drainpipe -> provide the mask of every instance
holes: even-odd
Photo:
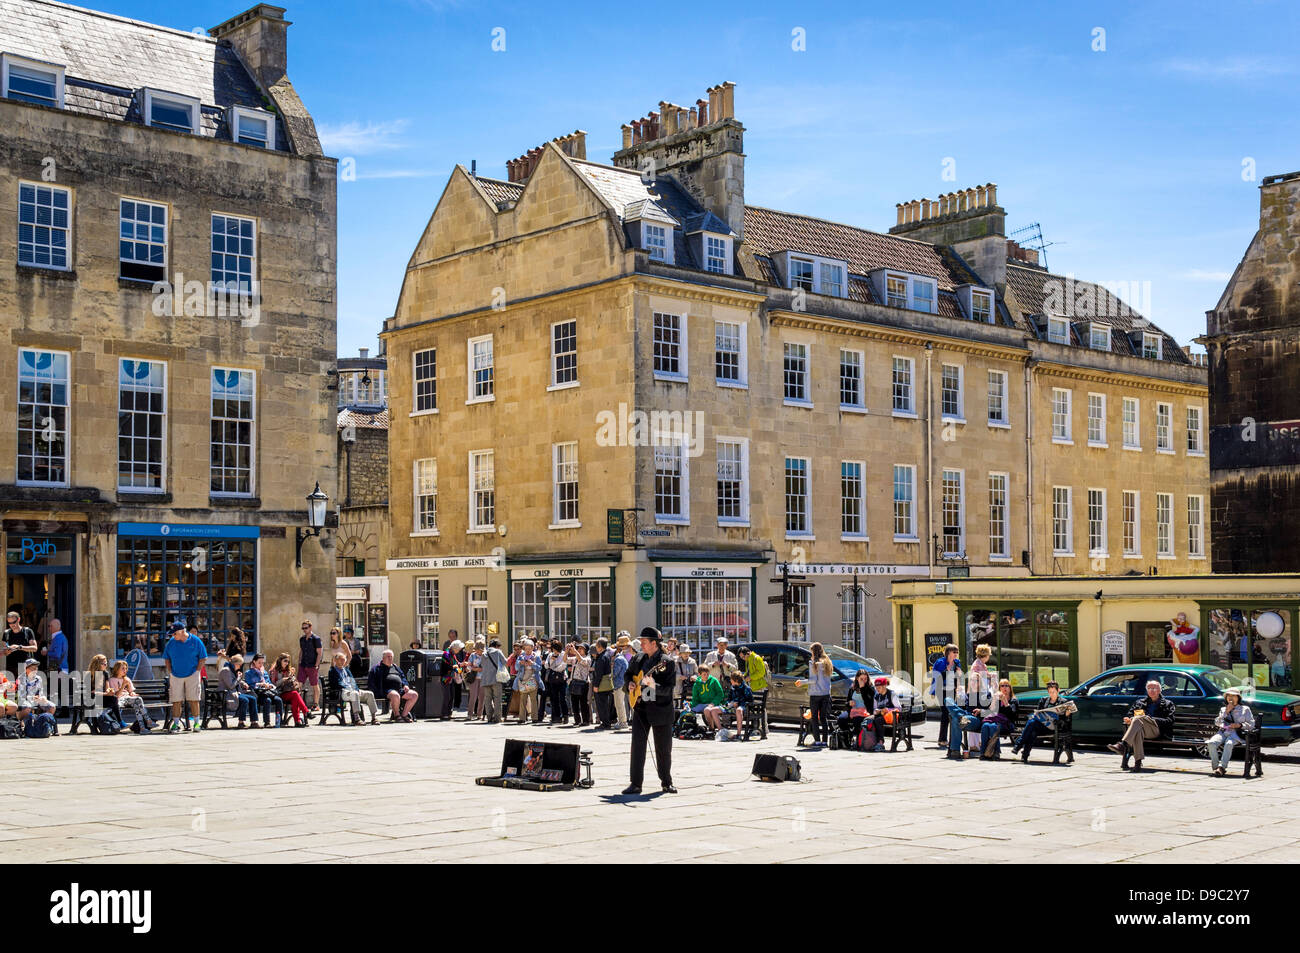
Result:
[[[1026,508],[1027,548],[1029,552],[1029,573],[1034,576],[1034,484],[1032,442],[1033,416],[1033,379],[1037,362],[1035,358],[1028,358],[1025,365],[1024,378],[1025,402],[1025,443],[1026,465]]]
[[[925,458],[927,513],[926,535],[922,538],[930,541],[931,547],[928,574],[933,579],[936,554],[934,550],[932,477],[933,460],[932,453],[933,432],[932,427],[932,342],[926,342],[925,349],[926,390],[925,395],[925,431],[926,435]]]

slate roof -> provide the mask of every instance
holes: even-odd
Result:
[[[225,108],[234,105],[265,109],[270,103],[229,44],[208,37],[47,0],[0,0],[0,51],[65,66],[65,107],[66,111],[125,121],[141,122],[137,91],[145,87],[197,98],[201,105],[201,134],[229,139]],[[286,151],[288,138],[278,118],[277,147]]]
[[[496,205],[498,210],[503,210],[517,203],[523,191],[523,184],[477,176],[475,180],[478,184],[488,195]]]
[[[1071,318],[1071,344],[1089,347],[1089,325],[1094,321],[1111,326],[1111,352],[1141,358],[1142,332],[1157,333],[1164,339],[1161,351],[1163,361],[1186,364],[1191,362],[1174,339],[1105,287],[1094,283],[1052,274],[1045,270],[1007,261],[1007,290],[1028,321],[1028,326],[1041,338],[1046,338],[1046,319],[1048,311]],[[1076,303],[1081,296],[1092,303],[1093,315],[1060,313],[1078,308]]]

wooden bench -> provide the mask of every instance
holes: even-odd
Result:
[[[146,709],[163,709],[163,729],[168,730],[173,720],[169,695],[169,679],[145,679],[133,682],[136,694],[140,697]],[[71,719],[69,729],[69,734],[76,734],[81,724],[90,724],[86,713],[94,709],[93,699],[85,698],[80,704],[71,706]]]
[[[340,725],[351,725],[351,710],[347,703],[342,699],[341,690],[331,686],[328,671],[320,680],[319,692],[320,706],[321,711],[319,725],[325,725],[329,717],[337,717]],[[388,701],[386,695],[382,697],[376,696],[376,706],[380,714],[386,713],[388,709]]]
[[[1208,739],[1219,731],[1215,723],[1216,715],[1180,709],[1177,705],[1172,738],[1149,741],[1149,745],[1190,748],[1198,757],[1208,758]],[[1262,776],[1262,756],[1260,726],[1257,717],[1255,729],[1239,731],[1244,743],[1238,746],[1243,751],[1245,763],[1242,777],[1249,777],[1253,765],[1256,777]]]
[[[831,719],[829,745],[832,749],[846,749],[852,747],[853,739],[841,728],[839,716],[850,712],[848,695],[831,694]],[[907,751],[913,751],[913,739],[910,718],[905,710],[898,710],[892,723],[886,723],[886,730],[890,737],[890,752],[896,752],[900,744],[905,745]],[[798,746],[804,745],[811,731],[810,707],[805,705],[800,708]],[[883,738],[879,739],[883,743]]]
[[[1051,731],[1040,733],[1039,738],[1048,743],[1053,753],[1053,764],[1059,764],[1062,752],[1066,754],[1068,763],[1072,764],[1074,760],[1074,744],[1072,722],[1068,725],[1063,724],[1064,719],[1058,718],[1054,721]],[[1036,710],[1021,704],[1014,720],[1013,735],[1018,743],[1030,719]]]

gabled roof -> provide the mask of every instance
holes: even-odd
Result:
[[[269,104],[259,86],[231,47],[208,36],[172,29],[47,0],[0,0],[0,51],[65,67],[65,109],[71,112],[111,119],[141,121],[137,91],[146,87],[199,99],[201,106],[201,134],[216,138],[225,128],[224,110],[232,105],[266,109]],[[276,139],[280,149],[287,148],[283,125]]]
[[[477,176],[473,178],[495,204],[498,210],[503,210],[512,206],[517,203],[524,189],[524,184]]]
[[[1056,275],[1039,268],[1007,261],[1007,291],[1035,331],[1044,337],[1047,314],[1071,318],[1072,343],[1089,346],[1088,325],[1094,322],[1111,326],[1111,352],[1132,356],[1141,356],[1141,332],[1154,333],[1162,337],[1162,360],[1174,363],[1191,363],[1173,338],[1103,286],[1071,277]],[[1087,301],[1092,313],[1078,313],[1077,303],[1081,298]],[[1065,307],[1052,307],[1059,303]]]

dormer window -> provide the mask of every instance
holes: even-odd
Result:
[[[1107,325],[1093,323],[1090,325],[1089,340],[1089,345],[1091,349],[1106,351],[1111,351],[1111,328]]]
[[[971,316],[973,320],[983,323],[993,323],[993,297],[991,292],[979,290],[971,290]]]
[[[275,150],[276,147],[275,124],[275,116],[268,111],[232,105],[229,110],[228,121],[232,141],[246,145]]]
[[[730,270],[728,266],[730,257],[729,250],[729,240],[725,237],[710,235],[705,235],[705,269],[710,273],[727,274]]]
[[[5,53],[0,58],[0,85],[6,98],[38,105],[62,108],[64,104],[64,66],[18,57]]]
[[[1142,356],[1147,359],[1162,360],[1162,336],[1153,333],[1145,332],[1142,335]]]
[[[1070,334],[1068,320],[1062,317],[1049,317],[1047,323],[1047,339],[1049,342],[1068,345],[1070,342]]]
[[[785,264],[789,287],[823,295],[838,297],[846,297],[847,262],[815,256],[807,256],[785,253]]]
[[[200,104],[197,98],[145,89],[143,112],[146,125],[194,134],[198,134]]]
[[[647,223],[642,223],[643,242],[651,260],[668,262],[668,231],[666,226]]]
[[[937,283],[932,279],[906,273],[892,272],[883,272],[883,287],[885,302],[889,307],[903,308],[931,313],[937,313]],[[875,273],[879,282],[879,273]]]

